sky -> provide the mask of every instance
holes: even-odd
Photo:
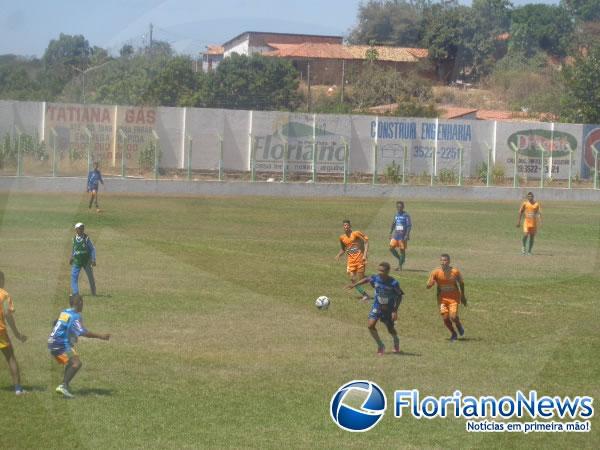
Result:
[[[344,35],[355,25],[360,0],[212,0],[78,0],[0,0],[0,55],[9,53],[27,56],[42,56],[50,40],[58,38],[59,34],[83,35],[91,45],[109,49],[115,55],[124,44],[142,47],[149,38],[150,23],[153,23],[153,38],[169,42],[178,53],[195,54],[210,44],[221,44],[245,31],[266,31],[311,34]],[[514,5],[538,2],[557,4],[559,0],[513,0]]]

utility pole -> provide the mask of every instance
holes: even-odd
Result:
[[[153,25],[154,24],[150,23],[149,28],[149,48],[152,49],[153,39]]]
[[[311,110],[311,90],[310,69],[310,61],[308,61],[307,66],[307,107],[309,113]]]
[[[344,102],[344,98],[345,80],[345,61],[343,58],[342,63],[342,71],[341,90],[341,98],[340,103],[342,103]]]
[[[83,70],[78,68],[74,66],[73,69],[74,69],[82,74],[82,103],[85,104],[86,102],[85,92],[85,88],[86,74],[107,64],[113,60],[108,60],[96,66],[88,67],[87,69]]]

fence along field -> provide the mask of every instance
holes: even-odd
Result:
[[[23,176],[69,176],[85,174],[93,161],[100,161],[104,173],[123,177],[130,176],[202,179],[244,179],[251,180],[361,182],[420,184],[508,186],[598,187],[598,151],[600,147],[600,125],[522,122],[504,122],[313,114],[191,108],[147,108],[119,106],[0,101],[0,174]]]

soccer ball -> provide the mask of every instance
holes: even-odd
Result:
[[[330,304],[330,301],[328,297],[325,296],[321,296],[317,298],[315,302],[315,306],[319,309],[323,310],[328,308]]]

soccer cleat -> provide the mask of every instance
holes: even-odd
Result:
[[[15,395],[20,396],[27,394],[28,394],[28,391],[27,391],[22,388],[15,390]]]
[[[394,270],[398,272],[401,272],[403,270],[403,266],[402,265],[398,265]]]
[[[462,326],[457,326],[458,333],[461,337],[464,336],[464,327]]]
[[[526,255],[527,253],[525,247],[522,247],[522,255]]]
[[[378,347],[377,354],[379,356],[384,356],[385,352],[385,347],[380,347],[379,349]]]
[[[399,345],[395,345],[394,348],[393,353],[397,353],[396,354],[400,353],[400,349]]]
[[[368,294],[364,294],[361,299],[363,302],[367,302],[371,299],[370,298]]]
[[[457,341],[458,337],[455,331],[451,336],[450,341],[453,342]]]
[[[58,386],[55,391],[60,394],[67,398],[74,398],[74,395],[70,393],[66,387],[62,384]]]

